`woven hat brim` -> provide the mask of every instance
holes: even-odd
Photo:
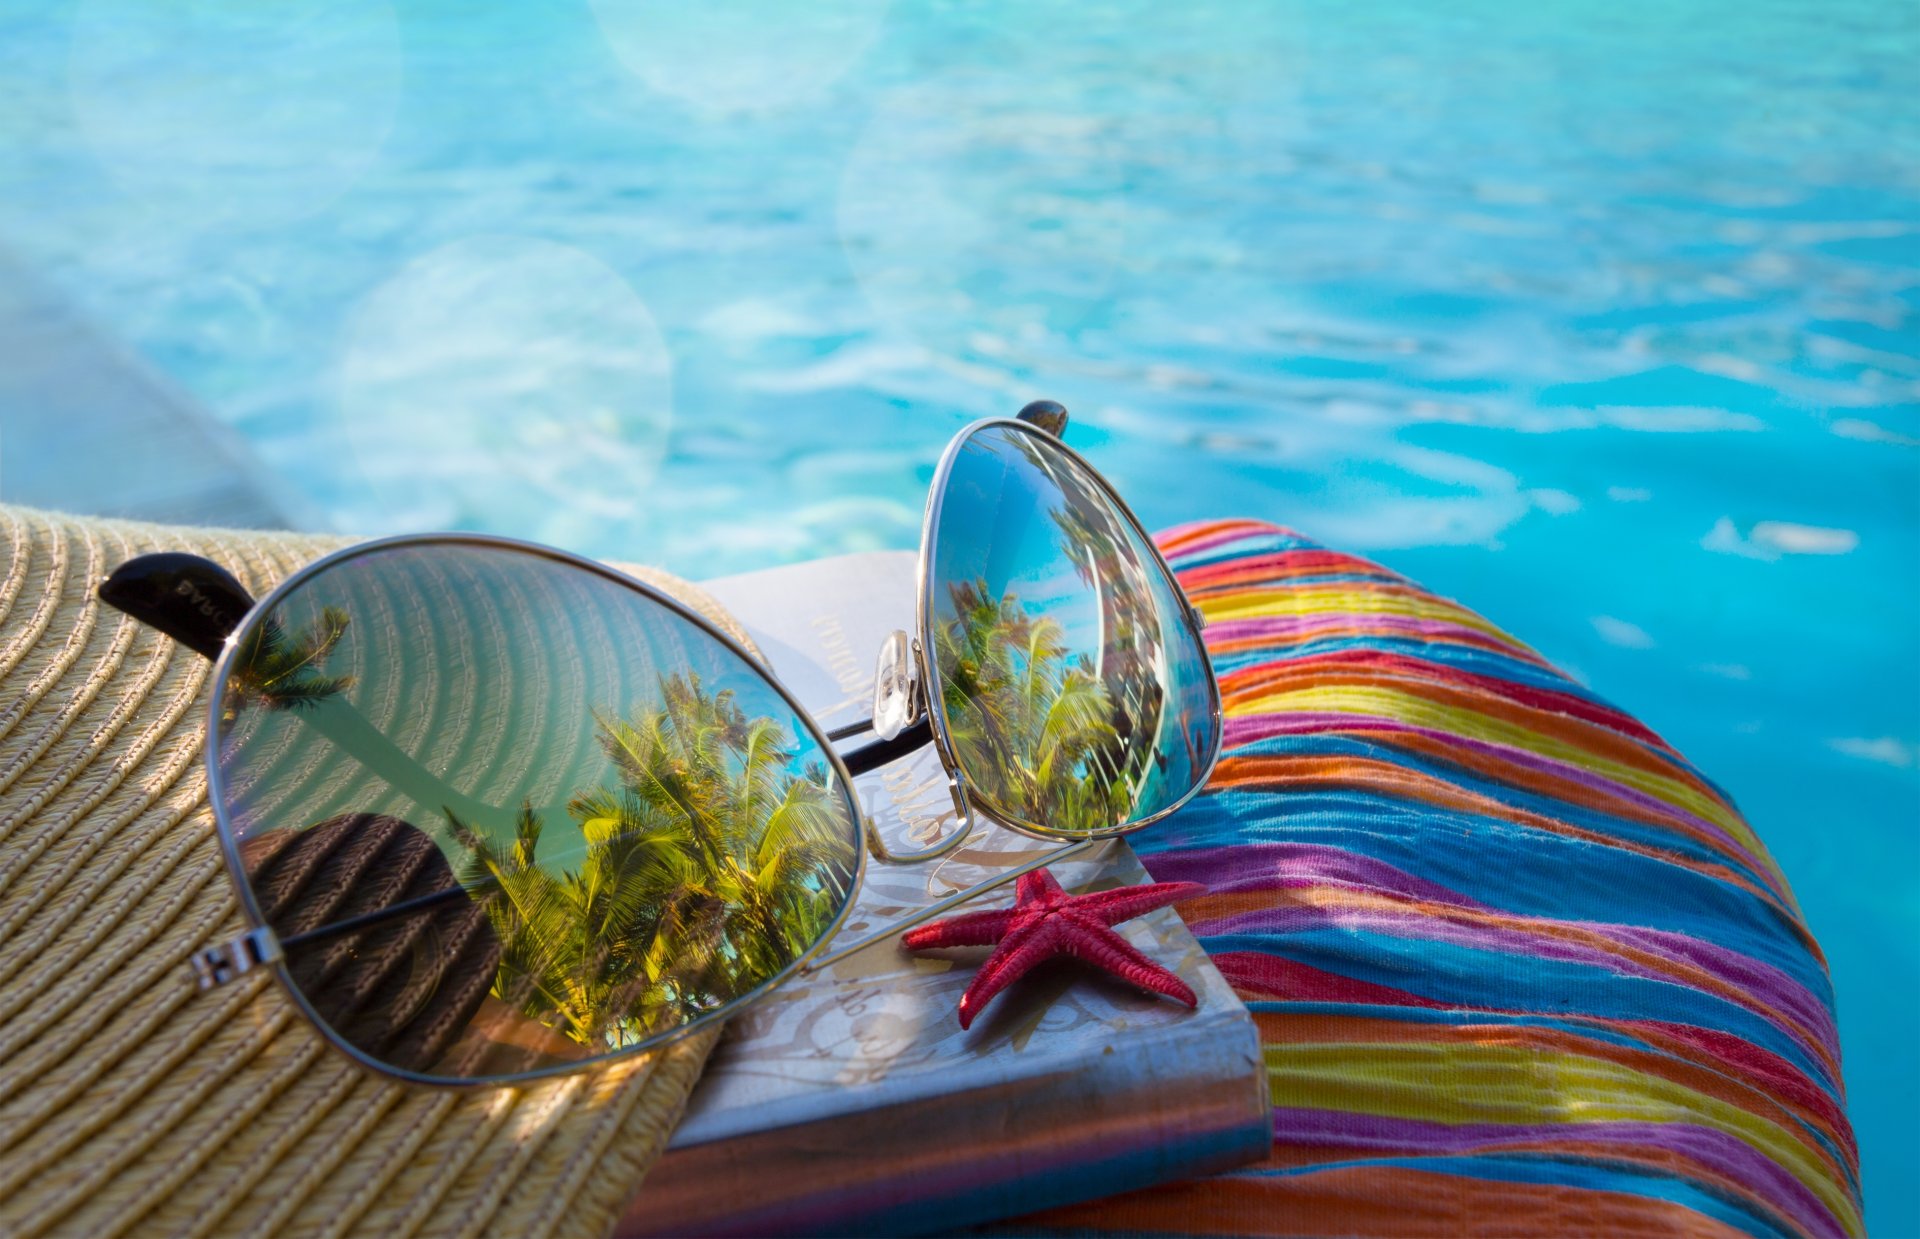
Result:
[[[0,1234],[239,1234],[604,1235],[612,1228],[671,1132],[719,1031],[707,1028],[649,1056],[527,1087],[450,1091],[408,1086],[374,1076],[326,1044],[264,972],[204,995],[195,991],[187,963],[193,952],[244,929],[216,840],[202,760],[209,664],[194,652],[96,603],[93,588],[118,563],[149,550],[191,551],[219,561],[257,594],[351,538],[195,529],[62,516],[0,505],[0,1160]],[[664,573],[622,566],[697,610],[751,649],[746,633],[705,593]]]

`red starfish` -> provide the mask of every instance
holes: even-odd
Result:
[[[904,935],[903,944],[910,950],[963,946],[996,945],[959,1002],[958,1014],[961,1027],[967,1029],[978,1012],[1005,987],[1047,958],[1064,954],[1097,965],[1143,989],[1175,999],[1191,1007],[1198,1006],[1194,992],[1173,973],[1155,963],[1110,927],[1119,923],[1206,891],[1206,886],[1191,882],[1158,883],[1069,896],[1045,868],[1021,876],[1016,889],[1016,905],[1010,909],[979,911],[928,924]]]

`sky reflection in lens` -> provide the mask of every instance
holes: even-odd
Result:
[[[438,542],[374,549],[340,561],[305,581],[264,620],[240,634],[219,698],[218,761],[223,805],[263,916],[287,946],[289,975],[325,1024],[373,1060],[433,1078],[486,1079],[551,1069],[639,1046],[758,990],[817,944],[847,905],[857,873],[858,814],[814,733],[762,673],[698,626],[625,584],[565,560],[498,546]]]
[[[961,446],[947,475],[936,528],[926,603],[939,697],[954,755],[974,793],[995,816],[1054,834],[1087,834],[1150,818],[1179,802],[1204,775],[1218,741],[1206,655],[1182,618],[1185,604],[1136,526],[1086,469],[1037,429],[996,424],[977,431]]]

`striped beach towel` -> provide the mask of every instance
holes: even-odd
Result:
[[[1860,1235],[1858,1155],[1844,1108],[1833,998],[1824,961],[1777,866],[1726,796],[1653,732],[1575,683],[1483,618],[1380,567],[1263,523],[1215,521],[1166,532],[1160,544],[1203,613],[1227,711],[1226,750],[1207,794],[1135,842],[1154,879],[1206,882],[1212,892],[1180,910],[1262,1027],[1276,1133],[1270,1159],[1238,1173],[1043,1214],[1014,1225],[1023,1232],[1426,1235],[1446,1233]]]

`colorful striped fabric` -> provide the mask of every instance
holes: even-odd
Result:
[[[1276,1135],[1271,1159],[1239,1173],[1026,1218],[1019,1230],[1237,1234],[1642,1233],[1858,1235],[1862,1230],[1856,1146],[1844,1109],[1832,993],[1824,962],[1775,863],[1724,795],[1649,729],[1600,700],[1484,619],[1364,560],[1326,550],[1271,524],[1221,521],[1175,529],[1160,539],[1184,586],[1209,618],[1207,636],[1227,704],[1227,747],[1209,793],[1136,843],[1155,879],[1203,881],[1213,893],[1180,908],[1206,949],[1256,1014],[1265,1041]]]

